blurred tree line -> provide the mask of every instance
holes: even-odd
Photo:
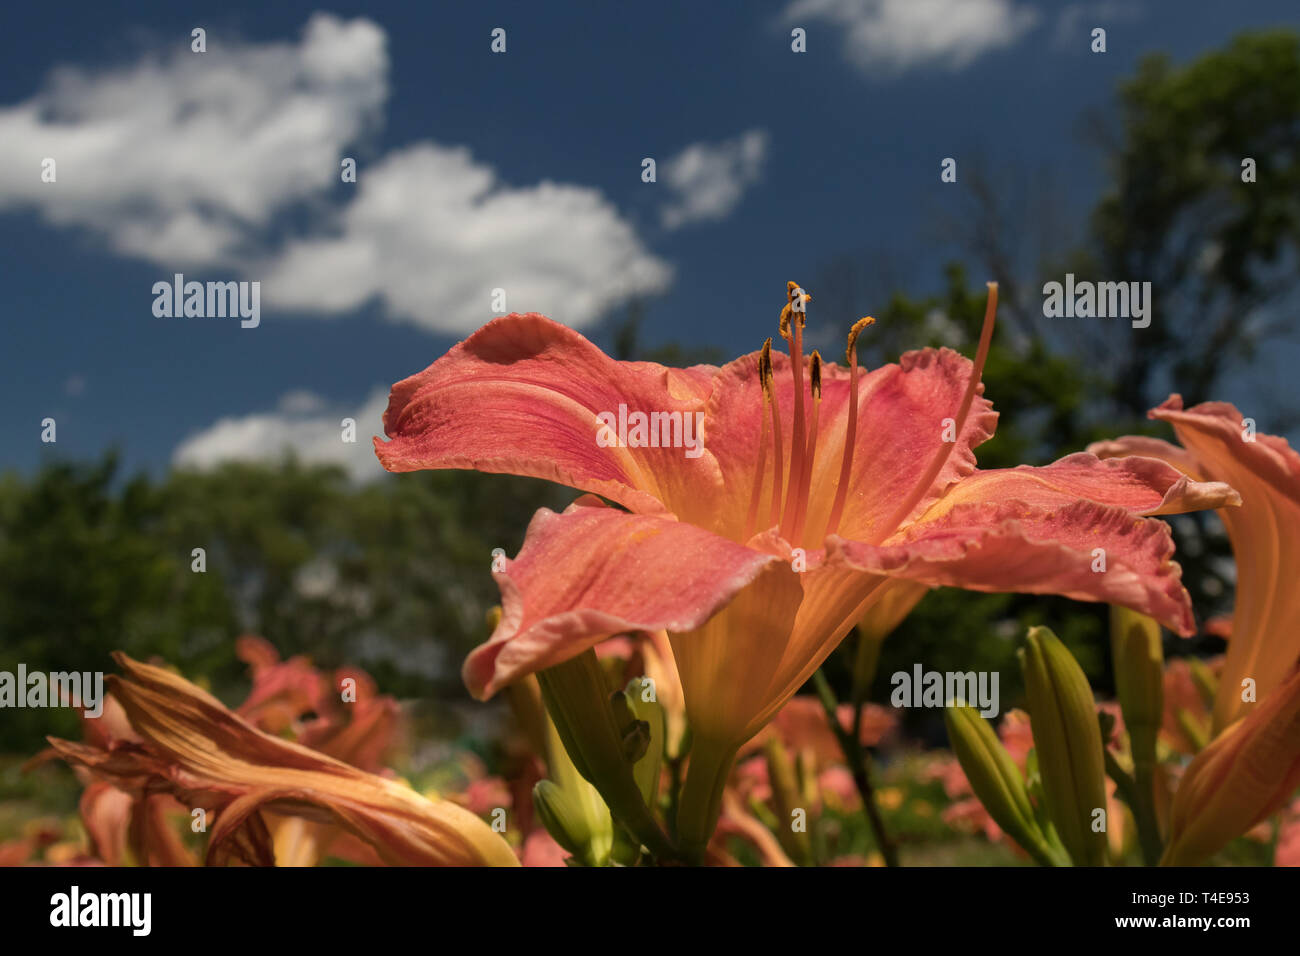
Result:
[[[1191,402],[1215,398],[1226,377],[1293,328],[1300,225],[1300,40],[1293,32],[1249,34],[1184,66],[1152,55],[1120,89],[1114,118],[1094,124],[1109,182],[1082,234],[1066,243],[1044,216],[1032,223],[1009,213],[1005,202],[1026,192],[976,174],[968,188],[974,207],[957,234],[964,247],[936,293],[915,298],[865,276],[863,257],[833,261],[808,286],[828,314],[857,315],[869,307],[880,321],[861,342],[867,364],[889,361],[907,349],[944,344],[971,353],[983,313],[986,276],[1001,284],[1001,319],[983,379],[1001,419],[996,437],[977,451],[983,468],[1046,463],[1098,438],[1140,431],[1169,436],[1144,418],[1146,409],[1177,389]],[[351,661],[370,669],[387,693],[460,698],[459,667],[465,653],[485,636],[484,612],[499,599],[489,569],[493,547],[515,553],[536,507],[562,508],[574,495],[544,482],[466,473],[412,473],[356,487],[334,468],[232,464],[207,473],[174,472],[162,480],[122,477],[112,453],[95,463],[52,463],[30,477],[0,478],[0,669],[109,670],[111,649],[164,660],[236,693],[244,671],[232,655],[232,638],[246,630],[264,635],[286,655],[308,651],[323,668]],[[1018,702],[1016,646],[1029,624],[1048,623],[1071,645],[1099,689],[1109,685],[1105,608],[1055,599],[940,590],[931,593],[885,645],[873,698],[887,700],[890,674],[919,662],[931,670],[998,670],[1004,709]],[[1041,284],[1070,271],[1081,279],[1153,282],[1155,310],[1150,328],[1138,330],[1119,320],[1075,320],[1066,328],[1042,317]],[[1178,555],[1200,619],[1231,609],[1232,573],[1226,541],[1216,517],[1199,515],[1173,519]],[[616,356],[684,364],[726,360],[718,351],[672,345],[648,351],[639,342],[640,305],[605,333]],[[31,752],[45,733],[77,734],[73,711],[7,712],[0,751]],[[909,712],[912,729],[942,740],[941,714]],[[1167,639],[1170,652],[1214,651],[1220,641]],[[846,686],[848,653],[841,651],[828,664],[833,681]],[[1291,426],[1290,408],[1270,408],[1269,431]],[[1256,160],[1255,182],[1241,181],[1244,157]],[[196,547],[206,551],[206,573],[190,570]]]
[[[244,666],[233,657],[233,638],[246,631],[267,637],[285,656],[304,652],[325,669],[351,662],[368,668],[387,694],[463,698],[458,669],[466,652],[486,636],[485,612],[500,599],[489,572],[494,547],[514,554],[537,507],[564,507],[572,495],[546,482],[454,472],[415,473],[355,486],[334,466],[230,464],[208,472],[174,471],[163,480],[121,477],[116,457],[110,453],[97,463],[52,463],[28,479],[10,473],[0,480],[0,670],[14,671],[21,661],[31,670],[112,671],[109,653],[118,648],[144,660],[156,656],[190,675],[204,675],[222,696],[238,700],[246,688]],[[76,711],[6,710],[2,751],[32,751],[48,733],[78,736]],[[204,548],[205,572],[194,571],[193,549]]]

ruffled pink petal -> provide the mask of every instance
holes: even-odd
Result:
[[[1242,701],[1243,680],[1254,680],[1257,699],[1264,700],[1300,658],[1300,571],[1300,457],[1284,439],[1248,430],[1241,414],[1232,404],[1213,402],[1183,410],[1181,397],[1175,395],[1149,414],[1172,424],[1182,445],[1194,456],[1204,476],[1229,483],[1241,493],[1242,507],[1220,511],[1231,540],[1238,573],[1232,634],[1214,708],[1214,730],[1222,730],[1240,716],[1247,705]]]
[[[600,447],[598,415],[608,412],[618,418],[621,403],[632,412],[676,414],[684,434],[668,436],[684,442],[687,416],[693,429],[709,393],[710,367],[674,369],[653,363],[613,361],[578,333],[537,313],[510,315],[491,321],[425,370],[393,385],[383,425],[390,441],[375,440],[376,455],[389,471],[454,468],[538,477],[612,498],[634,511],[692,514],[703,490],[715,491],[720,482],[716,465],[708,454],[687,458],[686,447]]]
[[[1135,456],[1160,459],[1196,480],[1202,478],[1196,458],[1184,449],[1162,439],[1146,436],[1125,436],[1120,438],[1094,442],[1087,446],[1086,451],[1100,458],[1107,459]]]
[[[940,516],[915,523],[882,546],[831,539],[826,564],[842,563],[869,573],[907,578],[935,586],[953,586],[978,591],[1058,594],[1075,599],[1120,604],[1156,618],[1176,632],[1189,635],[1195,628],[1189,598],[1180,581],[1181,569],[1172,559],[1174,547],[1168,526],[1158,520],[1135,517],[1123,508],[1079,500],[1050,510],[1015,500],[1009,501],[959,504]],[[1093,570],[1103,551],[1105,571]]]
[[[1151,418],[1171,423],[1184,447],[1207,469],[1226,468],[1239,463],[1271,485],[1277,493],[1300,504],[1300,456],[1284,438],[1248,430],[1241,412],[1228,402],[1206,402],[1184,410],[1181,396],[1175,394],[1149,413]]]
[[[1090,453],[1077,453],[1043,467],[1024,465],[1009,469],[978,470],[954,485],[920,520],[932,520],[959,504],[1016,500],[1043,509],[1058,508],[1082,499],[1121,508],[1134,515],[1162,515],[1240,505],[1240,494],[1223,482],[1196,482],[1164,461],[1145,457],[1129,457],[1104,460]]]
[[[779,558],[731,542],[700,528],[664,517],[631,514],[583,502],[560,514],[542,508],[532,520],[519,556],[495,576],[502,593],[503,615],[493,636],[469,655],[462,670],[467,687],[477,696],[485,699],[520,676],[568,660],[607,637],[627,632],[690,631],[702,625]]]

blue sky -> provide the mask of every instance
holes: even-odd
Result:
[[[1064,231],[1078,227],[1102,184],[1097,152],[1082,135],[1085,110],[1106,106],[1141,54],[1161,49],[1184,61],[1246,29],[1298,22],[1294,0],[1041,3],[1018,0],[785,0],[778,2],[615,4],[149,4],[9,5],[0,30],[0,244],[5,374],[0,377],[2,464],[27,471],[47,456],[89,457],[116,443],[131,470],[275,453],[287,442],[307,457],[341,461],[361,477],[379,470],[368,448],[387,385],[422,368],[491,315],[490,289],[505,288],[509,310],[543,310],[604,340],[599,318],[635,295],[650,296],[646,337],[749,351],[771,333],[788,277],[806,282],[839,255],[888,255],[908,293],[933,292],[941,265],[957,251],[943,242],[942,219],[963,209],[961,162],[976,155],[1000,170],[1046,169],[1060,189]],[[261,325],[244,330],[235,319],[154,317],[152,285],[181,271],[188,279],[260,281]],[[882,303],[859,302],[852,315],[814,315],[837,329]],[[358,415],[360,442],[342,447],[337,421]],[[958,184],[940,183],[939,162],[958,157]],[[1089,30],[1107,28],[1107,53],[1089,53]],[[908,12],[928,3],[942,15],[918,26]],[[340,182],[339,160],[357,159],[358,182]],[[56,418],[57,445],[40,443],[40,421]],[[807,53],[790,51],[791,27],[807,30]],[[190,52],[192,28],[207,30],[207,53]],[[39,181],[43,157],[57,160],[56,182]],[[657,182],[642,183],[642,158],[656,158]],[[506,30],[506,53],[489,50],[495,27]]]

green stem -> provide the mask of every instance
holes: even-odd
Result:
[[[1154,767],[1147,765],[1137,765],[1133,774],[1126,772],[1107,747],[1104,752],[1105,770],[1115,783],[1119,794],[1132,809],[1138,833],[1139,842],[1145,866],[1157,866],[1163,852],[1163,842],[1160,835],[1154,807]]]
[[[837,712],[838,701],[824,673],[819,668],[813,676],[815,688],[827,715],[828,721],[839,743],[862,801],[865,814],[871,827],[877,845],[888,867],[900,866],[897,847],[888,834],[874,797],[874,790],[871,779],[871,762],[869,753],[857,743],[860,738],[850,738],[839,723]],[[861,726],[856,718],[854,726]]]
[[[677,817],[683,778],[682,770],[683,758],[680,753],[667,759],[669,778],[667,805],[665,816],[668,826],[668,832],[670,839],[674,841],[678,840],[677,827]]]
[[[703,864],[706,849],[715,829],[720,815],[723,792],[737,751],[736,747],[717,743],[695,734],[677,810],[677,835],[681,852],[690,864],[699,865]]]
[[[1133,811],[1144,862],[1148,866],[1154,866],[1158,864],[1163,852],[1163,842],[1160,834],[1155,805],[1154,791],[1156,766],[1145,762],[1135,764],[1134,780],[1135,784],[1135,802],[1130,804]]]

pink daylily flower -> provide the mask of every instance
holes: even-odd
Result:
[[[1148,415],[1172,425],[1182,447],[1154,438],[1135,436],[1097,443],[1088,449],[1104,457],[1138,454],[1165,460],[1191,478],[1227,482],[1241,494],[1241,507],[1219,511],[1230,538],[1237,568],[1236,598],[1228,646],[1213,712],[1214,733],[1219,733],[1244,714],[1250,706],[1243,698],[1243,679],[1254,679],[1255,699],[1262,702],[1300,661],[1300,591],[1293,584],[1300,576],[1300,455],[1282,438],[1252,431],[1234,405],[1210,401],[1185,410],[1181,396],[1174,395]]]
[[[948,349],[916,351],[870,372],[857,368],[855,339],[869,319],[853,326],[845,368],[802,355],[805,293],[791,282],[781,324],[791,358],[771,352],[769,344],[724,366],[675,369],[653,363],[614,361],[573,330],[535,313],[493,320],[427,369],[394,385],[375,452],[388,471],[465,468],[543,478],[611,499],[627,511],[584,497],[563,513],[539,510],[517,558],[497,578],[504,612],[493,636],[467,659],[463,673],[470,690],[483,699],[527,673],[560,663],[616,634],[668,632],[693,733],[692,762],[715,765],[703,799],[716,807],[734,752],[775,714],[866,612],[899,585],[956,586],[977,590],[1049,593],[1130,606],[1188,634],[1194,624],[1167,526],[1146,516],[1234,504],[1237,495],[1224,483],[1193,481],[1166,463],[1144,457],[1103,461],[1090,454],[1071,455],[1048,466],[978,471],[973,449],[993,434],[996,418],[979,378],[992,334],[993,288],[975,363]],[[601,415],[621,407],[653,417],[670,439],[672,416],[700,416],[703,448],[697,456],[662,440],[641,448],[599,441]]]

